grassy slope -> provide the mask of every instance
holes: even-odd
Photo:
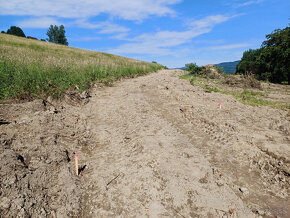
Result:
[[[133,77],[137,75],[142,75],[162,68],[163,66],[157,64],[139,61],[123,57],[100,52],[96,52],[60,45],[39,41],[4,34],[0,34],[0,100],[15,98],[29,98],[35,95],[39,95],[45,97],[50,95],[56,97],[61,97],[63,92],[69,89],[73,89],[74,85],[78,85],[81,91],[87,89],[92,83],[97,81],[107,83],[123,77]]]

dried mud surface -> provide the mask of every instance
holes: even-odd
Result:
[[[68,94],[63,102],[53,102],[54,106],[48,104],[44,105],[41,100],[18,104],[0,104],[0,217],[277,217],[290,217],[289,200],[290,121],[289,112],[265,107],[253,107],[244,105],[236,101],[232,96],[206,92],[199,87],[190,85],[188,81],[178,78],[184,72],[176,70],[165,70],[145,76],[116,82],[113,87],[94,87],[91,91],[91,97]],[[75,176],[74,159],[75,152],[79,155],[79,166],[83,169],[79,176]],[[289,92],[284,92],[282,99],[289,101]],[[273,96],[279,100],[279,91]],[[222,109],[217,105],[222,101]]]

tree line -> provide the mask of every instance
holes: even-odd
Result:
[[[274,30],[271,34],[266,35],[266,40],[264,41],[259,49],[250,49],[244,52],[242,58],[240,62],[237,66],[236,70],[238,74],[254,74],[258,79],[263,80],[267,80],[271,82],[277,83],[281,83],[290,84],[290,27],[287,27],[283,29],[278,29]]]
[[[67,39],[65,35],[65,29],[63,25],[58,26],[56,25],[50,25],[50,27],[48,29],[46,34],[48,37],[46,40],[42,39],[40,40],[59,44],[68,45],[68,43]],[[26,35],[25,34],[21,28],[16,26],[12,26],[6,31],[8,32],[2,31],[0,32],[3,33],[4,33],[21,37],[26,37]],[[28,38],[35,38],[33,37],[27,37]]]

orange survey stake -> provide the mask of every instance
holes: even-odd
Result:
[[[79,155],[75,154],[75,168],[76,174],[78,177],[78,156]]]

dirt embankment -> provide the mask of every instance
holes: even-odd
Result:
[[[190,85],[189,81],[178,79],[182,71],[163,70],[146,76],[119,82],[112,87],[97,87],[92,90],[90,101],[82,99],[67,98],[64,102],[56,104],[57,110],[51,105],[44,106],[42,101],[38,100],[29,103],[0,105],[0,145],[0,203],[0,215],[4,217],[28,216],[37,217],[112,217],[116,216],[127,217],[259,217],[289,217],[289,198],[290,120],[288,112],[267,107],[253,107],[244,105],[236,101],[233,96],[206,92],[199,87]],[[74,174],[74,152],[79,155],[80,167],[85,167],[78,178]],[[275,98],[279,98],[279,94],[275,93]],[[290,98],[284,93],[283,98]],[[217,105],[222,102],[222,109]]]

